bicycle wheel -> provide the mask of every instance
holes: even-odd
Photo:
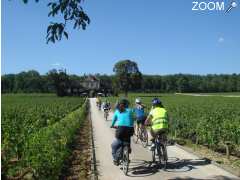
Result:
[[[135,124],[134,136],[133,137],[134,143],[138,144],[137,143],[139,138],[139,130],[136,126]]]
[[[146,148],[148,144],[148,134],[146,129],[144,128],[142,128],[141,131],[141,137],[140,135],[141,139],[140,137],[141,141],[141,142],[144,148]]]
[[[108,115],[108,112],[104,112],[104,117],[107,122]]]
[[[124,146],[123,150],[122,163],[122,169],[125,175],[127,175],[129,166],[129,150],[128,146]]]
[[[167,163],[168,159],[166,146],[163,144],[161,147],[162,154],[161,159],[161,161],[163,165],[164,169],[166,169],[167,165]]]
[[[155,163],[156,161],[156,149],[155,147],[153,151],[152,149],[152,163]]]
[[[108,113],[106,113],[105,119],[107,122],[108,117]]]

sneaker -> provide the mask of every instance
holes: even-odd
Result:
[[[116,166],[119,166],[119,162],[117,160],[113,160],[113,164]]]

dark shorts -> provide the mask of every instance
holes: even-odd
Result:
[[[119,126],[116,131],[116,135],[115,133],[116,138],[122,140],[120,141],[130,142],[131,135],[132,137],[134,133],[134,129],[133,127]]]
[[[104,112],[109,111],[111,109],[107,108],[104,108]]]
[[[145,121],[145,117],[138,117],[137,116],[136,121],[138,125],[140,124],[144,125]]]

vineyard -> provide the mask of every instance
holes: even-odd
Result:
[[[235,156],[240,157],[240,98],[214,97],[197,97],[176,95],[150,94],[130,94],[130,98],[131,104],[135,104],[134,103],[136,97],[141,97],[142,101],[147,106],[148,112],[151,107],[151,99],[156,96],[162,100],[163,104],[169,112],[170,120],[170,132],[171,136],[175,138],[190,139],[193,143],[197,144],[201,144],[208,147],[213,150],[226,152],[227,150],[231,154]],[[110,101],[115,102],[117,98],[110,98]]]
[[[87,104],[83,104],[85,99],[74,97],[59,98],[52,95],[2,95],[2,120],[1,124],[2,126],[1,130],[2,136],[2,147],[1,151],[2,155],[2,176],[12,177],[21,176],[29,172],[38,179],[57,179],[63,163],[68,154],[67,144],[71,142],[76,129],[80,127],[80,122],[85,118],[87,110]]]

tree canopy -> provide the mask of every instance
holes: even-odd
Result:
[[[120,89],[124,91],[125,92],[125,96],[127,96],[129,90],[134,88],[139,89],[137,88],[141,88],[142,76],[141,72],[139,70],[136,62],[129,60],[121,60],[114,65],[113,71],[115,72],[116,76],[117,83]]]
[[[63,35],[64,37],[68,39],[68,34],[66,30],[67,25],[72,22],[73,26],[73,29],[81,29],[85,30],[87,25],[90,23],[90,19],[86,13],[84,11],[81,5],[82,1],[84,0],[50,0],[46,1],[46,4],[49,9],[48,17],[56,17],[54,16],[59,15],[63,18],[61,22],[50,22],[49,26],[47,28],[47,32],[46,39],[47,43],[50,42],[54,43],[61,40]],[[22,0],[25,4],[30,0]],[[35,2],[39,2],[41,0],[35,0]]]
[[[128,90],[132,92],[159,93],[157,92],[167,93],[184,92],[182,93],[191,92],[200,92],[204,93],[211,92],[240,92],[240,74],[222,74],[218,75],[214,74],[204,75],[179,74],[169,75],[144,75],[143,73],[141,83],[136,86],[130,85]],[[67,74],[62,71],[63,74],[59,73],[57,70],[51,71],[44,75],[40,75],[36,70],[32,70],[30,71],[24,71],[17,74],[10,74],[2,75],[1,83],[2,93],[42,93],[52,93],[57,92],[56,88],[57,86],[54,82],[50,75],[54,74],[59,76],[63,75],[62,77],[62,82],[65,86],[59,85],[61,87],[75,88],[79,88],[79,82],[83,81],[84,76],[71,75]],[[100,81],[100,86],[101,90],[108,92],[113,92],[117,95],[120,91],[119,86],[119,81],[116,75],[102,75],[98,74],[97,77]],[[59,77],[53,76],[57,79],[61,77]],[[61,81],[55,81],[60,83]]]

